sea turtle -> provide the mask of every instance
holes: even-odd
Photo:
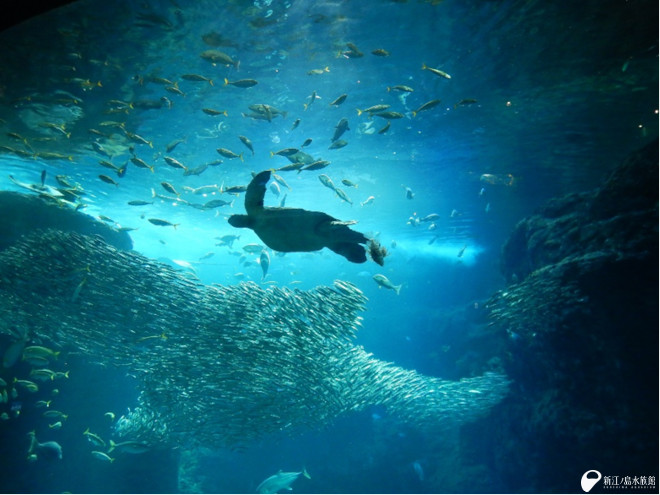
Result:
[[[352,222],[342,222],[325,213],[295,208],[267,207],[263,205],[266,186],[271,176],[271,171],[267,170],[256,174],[248,186],[245,198],[245,207],[247,215],[231,215],[227,221],[234,227],[252,229],[267,246],[276,251],[285,252],[307,252],[316,251],[326,247],[354,263],[364,263],[367,259],[364,245],[370,240],[363,234],[352,230],[347,226]]]

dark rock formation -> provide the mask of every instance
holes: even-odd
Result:
[[[107,243],[119,249],[126,250],[132,249],[132,241],[128,233],[118,231],[88,215],[79,212],[69,207],[62,207],[53,202],[35,195],[27,195],[16,192],[0,191],[0,252],[13,244],[23,235],[30,234],[36,230],[46,230],[50,229],[68,232],[76,232],[88,235],[98,235]]]
[[[597,469],[605,476],[658,476],[658,146],[657,140],[629,157],[602,186],[593,192],[574,194],[548,202],[538,213],[520,222],[503,248],[502,271],[511,285],[493,297],[489,303],[494,325],[510,336],[505,366],[514,383],[512,397],[496,411],[494,420],[501,426],[496,468],[512,491],[578,492],[580,478],[587,470]]]

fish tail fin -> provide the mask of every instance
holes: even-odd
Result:
[[[416,111],[412,111],[412,116],[415,117],[417,113]]]
[[[116,443],[111,439],[110,438],[109,443],[110,446],[107,452],[108,454],[114,450],[116,446]]]
[[[311,479],[311,477],[307,471],[305,467],[304,467],[302,472],[303,476],[307,478],[307,479]]]
[[[428,68],[424,62],[422,65],[422,70],[426,70]]]
[[[227,78],[224,78],[224,84],[227,85],[229,84],[229,82]]]
[[[356,109],[357,111],[358,116],[359,116],[364,112],[360,109]]]
[[[214,83],[212,79],[209,79],[208,81],[211,86],[214,86]]]
[[[400,291],[402,287],[402,285],[397,285],[399,286],[394,286],[393,288],[397,296],[398,295],[400,294]]]

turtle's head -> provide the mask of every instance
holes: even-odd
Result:
[[[236,214],[228,217],[228,223],[232,226],[238,228],[252,228],[252,219],[248,215]]]

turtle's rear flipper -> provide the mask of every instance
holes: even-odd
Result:
[[[338,254],[344,256],[348,260],[354,263],[363,263],[367,261],[366,252],[364,246],[357,243],[351,243],[345,242],[343,243],[338,243],[332,246],[328,246],[331,250]]]

